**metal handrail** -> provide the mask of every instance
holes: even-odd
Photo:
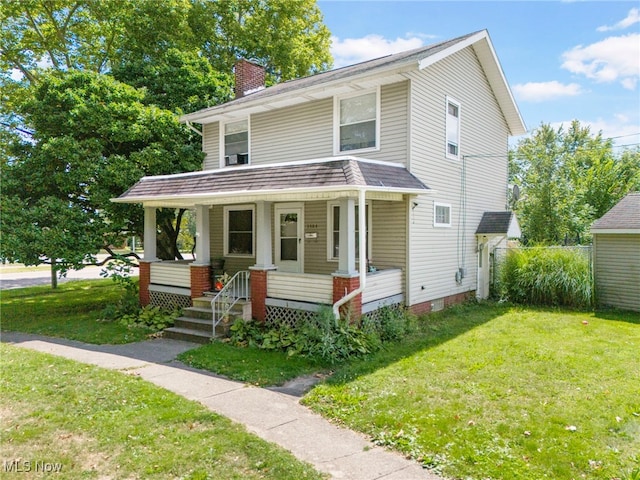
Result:
[[[215,331],[217,326],[225,317],[237,302],[242,299],[246,300],[250,300],[250,272],[243,270],[236,273],[222,288],[211,301],[211,305],[213,320],[213,335],[215,338]]]

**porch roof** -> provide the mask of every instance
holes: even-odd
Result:
[[[514,212],[510,211],[503,211],[499,212],[485,212],[476,231],[476,235],[493,236],[498,235],[503,236],[505,235],[510,238],[519,238],[521,234],[520,227]]]
[[[404,194],[413,195],[429,193],[433,191],[400,164],[370,160],[349,156],[319,160],[255,166],[243,166],[180,174],[144,177],[122,195],[112,201],[122,203],[142,203],[148,206],[175,206],[186,207],[202,204],[236,203],[263,200],[285,201],[299,199],[336,198],[342,196],[353,196],[364,188],[371,198],[401,199]]]

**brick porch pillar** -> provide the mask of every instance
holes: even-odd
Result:
[[[335,303],[347,294],[359,288],[359,276],[341,276],[334,273],[333,280],[333,302]],[[341,307],[340,312],[341,317],[349,314],[352,321],[359,319],[362,314],[362,294],[361,293]]]
[[[211,269],[210,265],[199,265],[191,264],[190,267],[191,293],[191,299],[202,297],[204,292],[211,290]]]
[[[266,308],[267,286],[267,276],[268,270],[252,268],[250,268],[251,272],[250,276],[251,286],[251,293],[252,315],[259,322],[264,323],[266,319]]]
[[[142,307],[149,305],[150,301],[149,286],[150,282],[150,278],[151,262],[140,260],[139,263],[139,302]]]

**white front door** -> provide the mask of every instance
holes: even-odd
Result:
[[[275,263],[279,271],[299,273],[303,273],[303,249],[304,245],[303,238],[303,204],[284,204],[276,205],[275,210]]]

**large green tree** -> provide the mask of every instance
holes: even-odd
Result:
[[[189,130],[176,124],[174,114],[218,104],[229,99],[232,91],[231,70],[239,56],[259,61],[268,69],[270,82],[288,79],[330,67],[329,34],[314,0],[46,0],[0,0],[0,115],[4,188],[2,193],[3,239],[1,257],[39,264],[45,255],[60,259],[63,265],[76,268],[102,245],[122,234],[141,232],[141,208],[112,205],[108,199],[119,194],[145,174],[158,174],[199,169],[199,138]],[[158,254],[163,258],[175,258],[180,214],[164,210],[157,216],[160,229]],[[87,237],[75,242],[65,240],[81,234]],[[20,244],[29,244],[34,251],[17,249]],[[126,89],[122,82],[139,89]]]
[[[592,222],[601,216],[628,192],[640,189],[640,152],[637,148],[616,154],[611,140],[603,138],[601,133],[591,134],[589,127],[581,126],[578,121],[573,121],[567,129],[561,126],[557,130],[543,123],[531,136],[520,141],[515,149],[510,152],[510,181],[520,187],[521,196],[514,206],[519,218],[525,240],[530,243],[551,244],[583,242],[590,240],[589,229]]]

